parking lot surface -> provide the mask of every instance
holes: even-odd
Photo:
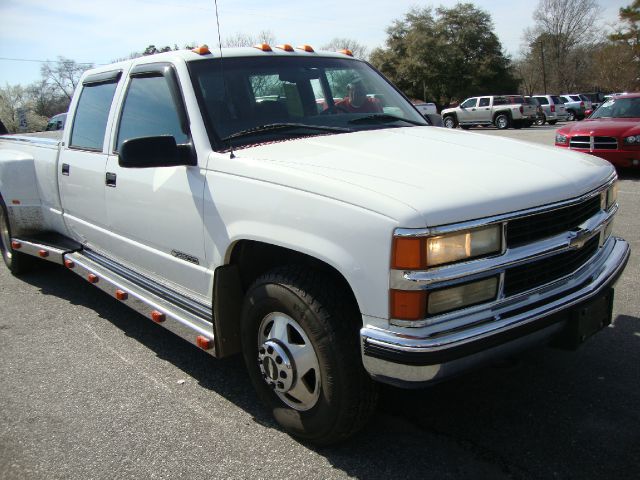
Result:
[[[383,386],[380,406],[365,431],[344,444],[318,450],[294,441],[279,429],[256,399],[240,358],[216,360],[128,309],[62,268],[51,267],[16,278],[0,267],[0,479],[61,478],[287,478],[326,479],[350,478],[525,479],[554,478],[629,478],[638,474],[637,460],[640,449],[640,258],[640,173],[620,172],[619,212],[613,232],[631,242],[632,257],[616,288],[613,325],[598,334],[573,353],[543,347],[501,364],[472,373],[426,390],[407,391]],[[471,129],[472,133],[504,136],[552,145],[556,125],[517,130]]]

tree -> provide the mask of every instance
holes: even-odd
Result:
[[[503,54],[501,45],[493,30],[493,25],[489,14],[469,3],[461,3],[451,8],[439,7],[433,12],[432,8],[413,9],[401,20],[395,20],[387,30],[386,47],[373,50],[370,61],[411,97],[435,101],[440,104],[448,104],[453,99],[460,100],[468,96],[496,93],[508,93],[517,91],[517,83],[513,75],[510,60]]]
[[[368,48],[356,40],[348,38],[333,38],[330,42],[326,44],[321,47],[322,50],[337,51],[344,49],[350,50],[355,58],[364,59],[365,61],[368,57]]]
[[[268,30],[264,30],[256,35],[241,33],[236,33],[222,40],[221,46],[224,48],[233,47],[250,47],[255,45],[264,43],[269,44],[275,44],[276,40],[274,34]]]
[[[58,91],[66,96],[70,101],[77,85],[84,71],[93,67],[93,64],[83,63],[78,63],[73,60],[59,56],[57,61],[44,63],[41,67],[41,74],[44,80],[52,84]]]
[[[36,114],[33,110],[33,105],[26,89],[20,85],[8,85],[4,88],[0,88],[0,119],[10,133],[15,133],[21,131],[20,126],[20,110],[24,111],[26,115],[27,125],[27,131],[36,131],[44,129],[47,122],[47,118]]]
[[[609,40],[613,42],[616,47],[612,47],[616,52],[612,59],[624,62],[626,66],[625,70],[633,72],[633,78],[629,78],[624,81],[626,87],[617,90],[634,90],[640,87],[640,0],[634,0],[632,4],[619,10],[619,16],[622,26],[618,28],[617,32],[609,36]]]
[[[579,88],[588,71],[588,57],[578,57],[579,50],[593,44],[598,35],[594,25],[599,13],[599,8],[596,0],[540,0],[533,16],[535,23],[534,29],[525,30],[525,38],[531,50],[526,60],[538,66],[540,70],[545,72],[545,86],[541,85],[542,89],[546,86],[546,91],[567,92]]]

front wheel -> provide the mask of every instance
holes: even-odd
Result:
[[[454,128],[458,125],[457,124],[455,117],[451,115],[444,117],[443,123],[446,128]]]
[[[576,120],[576,116],[574,111],[570,110],[569,109],[568,114],[567,121],[572,121]]]
[[[11,232],[8,211],[2,197],[0,197],[0,253],[5,264],[14,275],[18,275],[26,272],[32,269],[37,260],[33,257],[24,254],[13,249],[11,242]]]
[[[301,267],[288,267],[274,270],[260,277],[246,293],[242,317],[242,342],[243,354],[253,386],[278,423],[294,437],[319,445],[326,445],[346,439],[364,426],[375,407],[378,388],[365,371],[360,357],[358,310],[335,285],[335,280]]]

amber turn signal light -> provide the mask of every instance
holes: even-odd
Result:
[[[164,313],[155,310],[151,312],[151,318],[154,322],[159,323],[165,322],[166,318],[166,317]]]
[[[391,263],[391,268],[398,269],[423,269],[426,261],[425,257],[424,238],[416,238],[394,237]]]
[[[412,291],[390,290],[390,317],[394,319],[414,321],[426,318],[427,299],[428,293],[422,290]]]

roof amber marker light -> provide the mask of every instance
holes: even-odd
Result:
[[[297,48],[306,52],[313,53],[314,51],[313,47],[309,45],[305,44],[305,45],[298,46]]]
[[[211,54],[211,52],[209,49],[208,45],[204,44],[200,46],[192,49],[192,53],[193,52],[200,55],[204,55]]]
[[[21,201],[17,199],[13,199],[11,203],[14,205],[20,205],[21,203]]]
[[[166,318],[165,314],[156,310],[155,310],[151,312],[151,319],[156,323],[160,323],[165,322]]]
[[[254,45],[254,48],[256,48],[265,52],[271,52],[272,50],[272,49],[270,45],[266,43],[264,43],[260,44]]]
[[[404,291],[391,289],[390,292],[390,316],[395,319],[412,321],[424,319],[426,315],[427,299],[427,291]]]
[[[44,258],[48,257],[49,256],[49,252],[43,249],[40,249],[38,253],[39,257]]]
[[[294,50],[294,48],[289,44],[283,44],[281,45],[277,45],[276,48],[278,48],[288,52],[293,52]]]
[[[22,244],[18,241],[15,241],[15,240],[11,242],[11,247],[16,250],[21,248]]]
[[[67,259],[65,259],[64,263],[65,267],[70,268],[68,269],[72,269],[75,267],[75,263],[71,260]]]
[[[353,54],[351,50],[347,49],[341,49],[343,50],[339,50],[339,54],[340,53],[353,57]]]
[[[211,340],[206,337],[202,335],[200,335],[196,337],[196,345],[202,349],[207,350],[211,348],[212,347],[211,342]]]
[[[119,300],[123,301],[128,299],[128,293],[122,290],[118,289],[115,292],[115,297]]]
[[[87,276],[87,280],[91,283],[93,284],[98,283],[99,279],[100,278],[96,275],[94,274],[90,274]]]

